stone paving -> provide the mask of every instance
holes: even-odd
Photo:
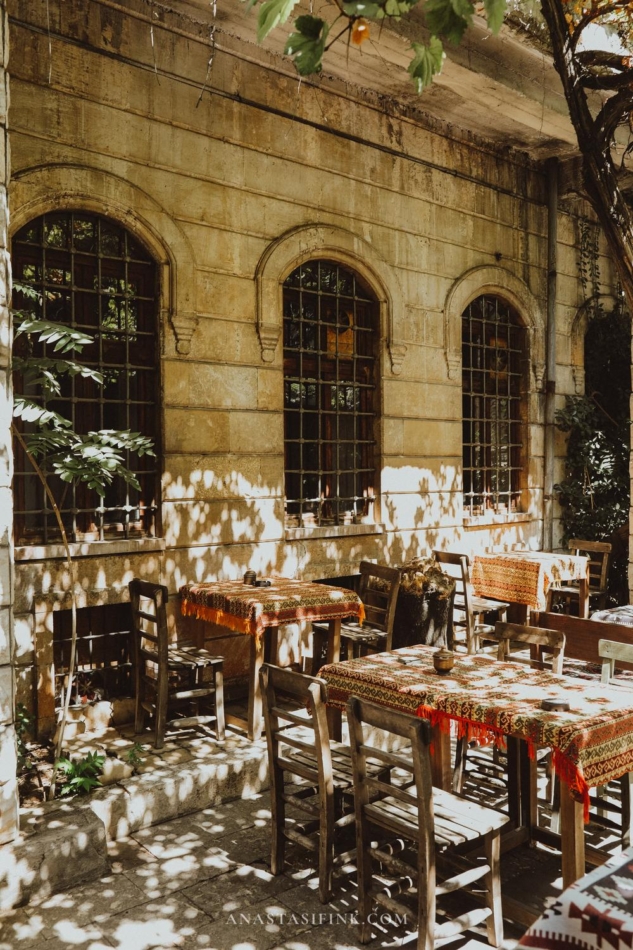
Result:
[[[279,878],[270,874],[270,817],[268,793],[246,800],[230,802],[144,829],[110,845],[111,871],[107,876],[13,911],[0,918],[0,950],[60,950],[65,947],[80,950],[148,950],[173,947],[190,950],[353,950],[361,947],[354,922],[355,890],[353,869],[338,877],[337,896],[327,907],[319,902],[311,856],[302,850],[289,848],[289,867]],[[401,946],[409,930],[392,926],[379,927],[370,947]],[[522,931],[508,924],[505,948],[511,950]],[[486,942],[484,930],[451,943],[451,947],[459,948],[467,938]]]

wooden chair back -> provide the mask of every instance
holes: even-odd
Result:
[[[434,550],[433,554],[437,562],[442,565],[444,572],[455,579],[456,585],[454,600],[454,609],[461,613],[460,619],[453,622],[456,628],[465,630],[468,652],[475,652],[471,646],[475,641],[475,619],[472,606],[474,594],[470,578],[470,563],[467,555],[449,552]]]
[[[590,594],[596,594],[607,595],[608,574],[612,548],[611,544],[607,542],[598,542],[579,539],[571,539],[568,546],[571,553],[577,555],[586,555],[589,559],[588,567],[589,571],[589,588]]]
[[[318,850],[319,880],[319,897],[324,904],[332,897],[335,835],[339,821],[337,817],[341,800],[340,780],[335,781],[332,751],[329,740],[325,706],[325,683],[320,679],[264,663],[260,671],[260,678],[269,762],[272,826],[271,869],[274,875],[282,873],[285,865],[285,841],[289,840],[313,851]],[[307,816],[307,823],[288,821],[285,814],[287,804]],[[285,773],[303,781],[286,787]],[[347,776],[346,787],[352,786]]]
[[[360,573],[359,594],[365,609],[365,620],[363,624],[385,632],[390,639],[392,633],[397,599],[401,576],[399,569],[362,560],[360,564]],[[392,648],[390,641],[386,649]]]
[[[166,614],[168,591],[166,586],[134,578],[128,585],[131,603],[132,619],[133,652],[136,669],[142,669],[146,660],[157,664],[159,679],[161,669],[167,669],[169,641]]]
[[[543,669],[550,669],[557,674],[562,674],[566,639],[565,634],[559,631],[510,623],[498,622],[495,626],[495,637],[499,640],[497,659],[503,661],[521,662],[529,664],[532,668]],[[529,658],[521,656],[510,649],[514,643],[528,644],[530,648],[530,654]],[[551,657],[547,662],[545,656]]]
[[[601,682],[607,684],[613,679],[615,672],[615,665],[617,660],[619,666],[626,665],[630,667],[633,666],[633,644],[626,644],[619,642],[601,638],[598,642],[598,652],[602,660]]]
[[[269,664],[263,664],[260,673],[264,716],[271,775],[271,790],[273,799],[283,794],[284,787],[283,770],[319,786],[322,796],[333,795],[333,779],[332,762],[326,713],[324,680]],[[301,754],[290,757],[282,750],[285,746]]]
[[[589,619],[580,618],[564,614],[541,612],[538,616],[537,626],[560,631],[566,635],[565,655],[570,659],[582,660],[586,662],[601,664],[602,660],[599,651],[599,643],[601,638],[607,639],[624,644],[633,644],[633,627],[615,623],[596,621]],[[633,669],[633,663],[622,662],[623,668]]]
[[[418,805],[419,830],[433,842],[434,832],[433,826],[432,779],[430,757],[431,728],[427,720],[389,709],[351,696],[347,709],[357,815],[359,810],[365,808],[377,795],[388,796],[409,804],[413,801]],[[391,752],[380,749],[371,744],[372,733],[376,728],[407,739],[410,744],[405,753]],[[383,780],[393,767],[402,770],[412,777],[414,784],[409,781],[396,785]],[[419,831],[412,822],[408,830],[415,837]],[[382,764],[383,769],[371,769],[370,764]]]
[[[351,697],[347,708],[354,781],[359,925],[361,943],[368,943],[372,936],[370,923],[373,901],[395,914],[409,914],[406,903],[397,898],[415,886],[417,893],[418,950],[433,950],[435,943],[472,927],[476,921],[468,913],[449,918],[444,924],[436,925],[436,897],[472,886],[482,878],[485,907],[478,911],[480,923],[485,920],[489,946],[500,947],[503,939],[499,858],[500,828],[507,822],[505,816],[433,787],[430,757],[431,726],[427,720]],[[484,853],[485,863],[469,867],[460,862],[458,873],[436,887],[436,848],[462,847],[466,841],[478,842]],[[409,741],[406,753],[388,752],[371,745],[371,730],[380,729]],[[386,895],[380,882],[375,882],[372,867],[375,859],[396,882]],[[407,862],[401,859],[403,839],[417,852],[415,861]],[[403,783],[384,780],[383,772],[390,775],[395,768],[404,772]],[[381,846],[382,832],[396,839]],[[377,763],[382,770],[371,770]],[[376,828],[380,829],[377,843]]]

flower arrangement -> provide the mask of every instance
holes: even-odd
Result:
[[[444,573],[441,567],[433,557],[415,557],[401,567],[401,589],[409,593],[437,593],[439,599],[448,599],[452,594],[455,588],[455,579]]]

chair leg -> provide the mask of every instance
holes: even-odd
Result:
[[[223,666],[215,668],[214,673],[215,696],[214,697],[216,720],[216,737],[219,742],[225,740],[225,720],[224,701],[223,678]]]
[[[285,845],[286,839],[284,834],[285,820],[285,804],[283,798],[283,770],[277,766],[271,764],[271,771],[270,780],[271,784],[270,793],[272,828],[271,871],[274,876],[282,875],[285,865]]]
[[[486,905],[490,908],[491,913],[486,922],[488,942],[492,947],[500,947],[503,941],[503,921],[500,870],[500,831],[495,831],[485,836],[485,854],[489,870],[484,879],[487,892]]]
[[[332,797],[320,803],[319,852],[319,895],[321,903],[326,904],[332,899],[333,879],[334,837],[334,801]]]
[[[362,944],[370,943],[372,937],[370,920],[372,909],[372,900],[370,895],[372,880],[372,860],[368,847],[370,839],[368,832],[368,824],[365,819],[359,818],[357,811],[356,828],[357,862],[359,939]]]
[[[458,795],[462,795],[465,778],[468,743],[466,736],[463,736],[457,740],[455,760],[452,783],[452,792]]]
[[[155,748],[159,749],[163,747],[167,720],[168,691],[168,672],[167,668],[158,670],[158,677],[155,713]]]
[[[317,676],[320,668],[323,664],[322,659],[323,654],[327,640],[327,634],[313,626],[313,651],[311,675]]]
[[[633,773],[629,772],[619,779],[621,796],[622,842],[622,847],[626,848],[630,846],[632,838],[631,820],[632,816],[631,811],[631,785],[633,782]]]
[[[142,678],[141,678],[139,666],[137,664],[135,671],[135,723],[134,727],[135,735],[144,732],[144,726],[145,712],[142,703],[142,698],[141,694],[142,686]]]
[[[418,891],[418,931],[417,950],[433,950],[435,942],[436,918],[436,878],[435,855],[435,843],[428,828],[421,828],[418,849],[417,869],[418,873],[417,887]]]

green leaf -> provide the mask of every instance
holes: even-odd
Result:
[[[442,36],[454,45],[458,45],[472,20],[473,10],[469,4],[469,16],[465,17],[456,13],[451,0],[426,0],[424,7],[425,22],[429,30],[435,37]]]
[[[328,24],[322,19],[308,15],[302,15],[296,19],[294,24],[298,32],[291,34],[287,41],[284,51],[285,54],[293,57],[295,67],[300,75],[309,75],[320,71],[322,59],[329,29]]]
[[[44,343],[55,344],[54,348],[55,352],[67,352],[74,349],[79,350],[93,342],[93,337],[83,332],[67,326],[48,321],[40,320],[30,316],[25,316],[15,324],[15,337],[24,333],[29,334],[38,334],[39,342]]]
[[[257,38],[260,43],[264,40],[275,27],[286,22],[298,0],[266,0],[259,9],[258,20]]]
[[[354,0],[354,2],[347,2],[343,4],[343,10],[346,15],[354,17],[377,18],[383,16],[383,8],[380,3],[372,2],[366,2],[366,0]]]
[[[472,19],[473,13],[473,7],[469,0],[450,0],[451,6],[456,15],[462,17],[467,20]]]
[[[491,31],[496,34],[502,25],[507,6],[507,0],[484,0],[484,5],[488,26]]]
[[[14,399],[13,414],[14,418],[21,418],[26,422],[32,422],[39,426],[51,425],[62,428],[71,428],[71,422],[52,410],[48,410],[29,398],[15,394]]]
[[[407,68],[416,87],[416,91],[419,93],[432,82],[433,76],[440,73],[445,55],[442,43],[436,36],[431,36],[428,45],[413,43],[411,48],[414,52],[414,57]]]

